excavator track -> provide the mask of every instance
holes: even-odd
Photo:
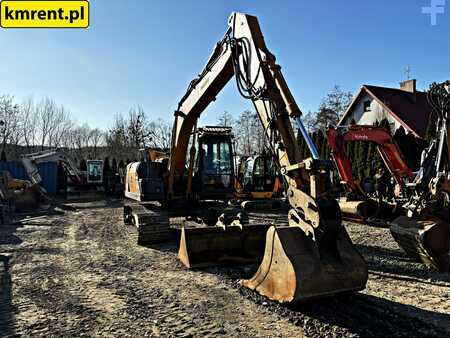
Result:
[[[124,224],[131,224],[136,226],[138,230],[138,245],[148,245],[161,243],[169,241],[172,233],[170,227],[169,214],[157,205],[152,203],[146,204],[140,204],[137,203],[133,204],[124,205]]]

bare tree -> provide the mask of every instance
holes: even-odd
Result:
[[[90,130],[90,140],[91,144],[90,145],[92,148],[92,153],[91,155],[93,159],[98,158],[99,154],[98,153],[98,148],[103,145],[104,136],[104,132],[97,128]]]
[[[308,132],[311,133],[315,132],[317,129],[316,121],[316,117],[315,114],[310,111],[308,113],[303,116],[302,115],[302,120],[305,127]]]
[[[218,124],[218,125],[226,127],[230,127],[233,126],[234,122],[234,120],[232,114],[226,111],[224,111],[219,115]]]
[[[252,120],[251,119],[252,127],[251,125],[252,130],[253,150],[252,148],[253,153],[260,154],[262,153],[265,148],[266,143],[266,139],[265,132],[264,128],[260,121],[260,119],[257,113],[253,113]]]
[[[13,102],[13,96],[5,95],[0,97],[0,133],[2,148],[2,152],[5,152],[6,145],[12,141],[16,142],[16,146],[20,139],[20,129],[19,125],[21,120],[20,117],[20,110],[18,105]]]
[[[254,123],[254,114],[250,111],[246,109],[239,117],[235,125],[234,130],[235,137],[237,148],[236,146],[238,152],[243,155],[252,155],[254,151],[253,141]]]
[[[51,122],[51,129],[49,133],[48,144],[51,147],[60,147],[63,143],[65,135],[73,128],[73,121],[71,120],[70,113],[62,106],[55,108],[55,113]]]
[[[329,125],[337,125],[338,122],[351,102],[353,97],[351,92],[346,92],[340,89],[340,87],[336,85],[331,92],[327,94],[320,104],[319,109],[316,115],[316,119],[315,124],[317,129],[325,130]]]
[[[158,119],[157,121],[151,122],[149,123],[149,127],[148,131],[151,138],[151,146],[157,148],[165,149],[169,149],[171,145],[172,124],[162,119]]]
[[[55,104],[53,100],[47,97],[43,99],[36,107],[36,111],[39,117],[39,127],[40,146],[43,151],[47,141],[52,127],[52,120],[54,119],[55,111]]]
[[[113,125],[106,133],[105,140],[106,145],[108,149],[109,154],[114,158],[119,159],[124,159],[129,148],[128,145],[128,131],[127,122],[121,114],[116,114]]]
[[[159,119],[155,121],[150,121],[142,108],[138,106],[137,108],[131,108],[126,119],[121,114],[117,114],[113,125],[104,136],[106,146],[108,147],[110,156],[120,159],[132,156],[129,154],[137,154],[140,148],[147,147],[166,149],[170,148],[171,142],[171,135],[172,125],[163,119]]]
[[[91,129],[86,123],[73,129],[70,133],[70,141],[72,144],[72,148],[75,156],[77,160],[84,159],[90,157],[89,150],[90,141],[91,137]]]
[[[22,143],[26,146],[27,152],[31,152],[36,144],[37,131],[38,123],[38,115],[36,112],[36,108],[34,102],[32,98],[27,98],[20,106],[21,118],[22,124],[21,122],[22,136]]]
[[[137,150],[145,146],[150,140],[150,135],[148,129],[148,124],[147,117],[144,110],[139,105],[135,108],[131,108],[128,115],[128,125],[127,130],[128,138],[130,145]]]

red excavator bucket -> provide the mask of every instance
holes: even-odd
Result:
[[[351,218],[355,218],[365,220],[370,217],[372,217],[376,215],[378,207],[378,203],[370,199],[366,200],[352,201],[348,201],[343,199],[339,201],[339,206],[343,214]]]
[[[221,227],[217,226],[197,228],[182,228],[178,257],[187,268],[195,268],[211,266],[226,263],[234,263],[241,264],[261,262],[264,252],[265,236],[269,225],[234,225]]]
[[[267,232],[265,253],[262,263],[253,278],[241,281],[241,285],[256,291],[272,300],[295,303],[312,298],[350,291],[356,291],[364,289],[368,276],[367,267],[363,258],[355,249],[345,229],[341,226],[333,240],[319,244],[311,236],[307,236],[301,228],[296,226],[288,226],[276,227],[272,226]]]
[[[448,271],[449,267],[450,237],[450,222],[441,218],[434,216],[428,216],[421,220],[412,219],[406,216],[400,216],[394,220],[391,224],[390,230],[393,237],[400,247],[412,258],[418,261],[422,261],[426,265],[434,268],[442,272]]]
[[[403,213],[401,208],[400,208],[395,204],[382,201],[376,201],[371,199],[360,201],[348,201],[344,199],[339,200],[339,204],[342,214],[349,219],[357,221],[361,220],[371,225],[382,226],[386,226],[388,221],[389,221]]]

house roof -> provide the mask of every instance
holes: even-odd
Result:
[[[412,132],[416,136],[423,138],[425,137],[429,119],[432,109],[428,103],[426,92],[416,91],[412,93],[401,89],[381,87],[369,85],[363,85],[357,95],[344,114],[339,124],[343,121],[352,110],[354,106],[364,92],[365,92],[378,102],[388,112],[408,131]]]

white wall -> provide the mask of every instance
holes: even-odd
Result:
[[[388,120],[391,126],[391,131],[394,132],[402,125],[385,110],[383,108],[379,103],[366,93],[364,93],[357,101],[353,106],[352,110],[340,124],[341,125],[349,125],[353,118],[356,122],[356,124],[363,125],[373,125],[376,121],[381,122],[385,118]],[[368,100],[372,101],[371,102],[370,111],[364,113],[364,102]]]

